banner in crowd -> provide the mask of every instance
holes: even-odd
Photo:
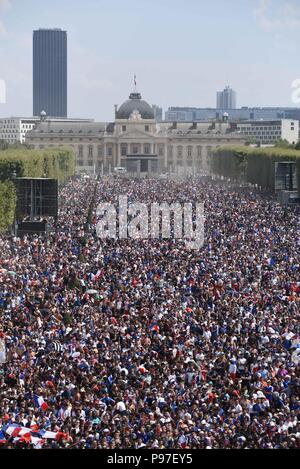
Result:
[[[6,362],[6,350],[5,343],[4,339],[0,339],[0,364],[2,364]]]

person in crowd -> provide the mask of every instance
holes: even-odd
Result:
[[[300,447],[299,349],[300,345],[300,207],[282,207],[270,196],[250,187],[246,189],[197,179],[186,182],[150,179],[144,180],[116,179],[107,181],[84,178],[72,180],[60,190],[60,213],[55,230],[46,236],[0,237],[0,338],[6,345],[6,362],[0,365],[0,446],[7,448],[158,449],[287,449]],[[129,203],[205,203],[205,244],[198,250],[189,250],[182,239],[98,239],[96,231],[98,202],[117,204],[119,195],[127,195]]]

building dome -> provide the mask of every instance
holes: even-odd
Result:
[[[45,121],[47,117],[47,114],[45,110],[42,110],[40,114],[40,117],[41,121]]]
[[[117,111],[116,116],[117,119],[129,119],[136,110],[140,115],[142,119],[154,119],[154,112],[152,108],[146,101],[142,100],[141,94],[136,92],[130,94],[129,99],[124,103],[123,103]]]

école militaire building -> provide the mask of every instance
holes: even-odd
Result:
[[[77,172],[108,173],[116,167],[125,167],[129,173],[144,176],[165,173],[188,174],[209,173],[211,152],[218,147],[226,145],[244,145],[247,139],[237,131],[236,126],[229,122],[225,114],[219,122],[189,122],[177,123],[159,122],[155,119],[154,110],[142,97],[140,93],[134,91],[121,106],[115,108],[115,118],[113,122],[105,123],[61,120],[57,121],[49,119],[44,113],[35,128],[26,134],[26,142],[39,149],[51,147],[71,147],[76,155],[76,166]]]

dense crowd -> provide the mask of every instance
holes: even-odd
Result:
[[[299,394],[300,312],[300,212],[298,207],[282,207],[271,197],[251,188],[240,188],[211,181],[128,180],[118,179],[97,181],[88,178],[69,182],[60,192],[60,212],[55,232],[43,237],[34,236],[21,238],[4,236],[0,237],[0,337],[6,347],[6,363],[0,365],[0,448],[70,448],[103,449],[125,448],[186,449],[251,448],[284,449],[300,447]],[[171,239],[118,240],[99,239],[96,234],[96,206],[100,200],[117,204],[119,195],[127,195],[130,202],[205,202],[205,245],[199,250],[188,250],[183,241]],[[90,218],[91,205],[95,213]]]

